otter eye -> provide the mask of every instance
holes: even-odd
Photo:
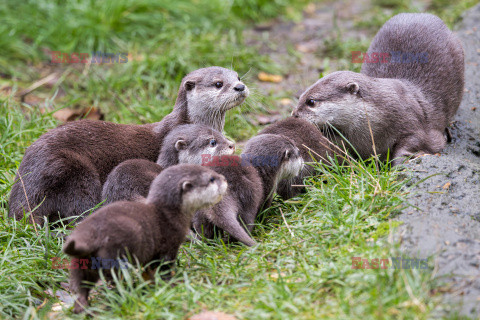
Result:
[[[221,88],[223,86],[223,82],[220,81],[215,83],[216,88]]]
[[[215,182],[215,178],[213,177],[210,178],[210,183],[214,183]]]
[[[307,106],[314,106],[315,102],[315,100],[313,99],[307,99],[305,103],[306,103]]]
[[[213,140],[210,140],[210,146],[215,147],[217,145],[217,141],[215,139],[211,139]]]
[[[238,81],[241,81],[239,76],[237,77]]]

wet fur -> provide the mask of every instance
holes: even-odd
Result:
[[[195,165],[176,165],[165,170],[152,182],[152,187],[145,202],[116,202],[102,208],[81,222],[67,239],[63,249],[65,253],[75,258],[89,259],[88,269],[72,269],[70,276],[70,289],[79,294],[73,309],[75,313],[82,312],[88,305],[88,296],[92,286],[83,282],[87,281],[95,283],[99,278],[98,269],[91,269],[91,258],[112,259],[131,257],[138,260],[141,265],[145,265],[152,261],[157,261],[149,266],[148,273],[154,274],[156,268],[169,269],[176,259],[179,246],[183,243],[190,228],[192,216],[196,210],[215,204],[220,200],[226,189],[225,179],[220,175],[209,169]],[[197,192],[209,189],[213,190],[210,192]],[[212,177],[215,181],[211,182]]]
[[[236,105],[242,103],[248,93],[248,89],[241,92],[235,91],[233,87],[239,84],[238,75],[233,71],[218,67],[211,67],[193,71],[182,80],[173,111],[160,122],[143,125],[128,125],[86,120],[71,122],[53,129],[43,135],[28,148],[20,165],[11,192],[9,202],[9,216],[20,220],[25,213],[39,206],[33,213],[34,221],[40,224],[45,216],[51,221],[80,215],[101,202],[102,185],[113,168],[125,160],[138,158],[154,162],[158,158],[163,138],[173,129],[181,124],[200,123],[222,129],[227,104],[231,109],[233,99]],[[215,88],[213,82],[222,79],[225,85],[221,90],[222,94],[215,95],[218,100],[210,100],[205,105],[193,100],[196,96],[204,102],[204,96],[211,96],[207,91],[221,91]],[[203,116],[199,117],[200,109]],[[202,92],[206,93],[203,97]]]

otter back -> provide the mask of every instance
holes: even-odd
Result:
[[[395,16],[386,22],[374,38],[368,50],[368,54],[377,53],[390,53],[390,63],[366,63],[362,65],[361,73],[375,78],[387,78],[406,79],[418,87],[434,107],[442,111],[446,116],[447,123],[442,124],[446,127],[453,118],[462,100],[464,85],[464,54],[462,46],[458,38],[448,28],[441,19],[432,14],[418,13],[403,13]],[[417,55],[424,55],[418,60],[413,62],[411,57]]]
[[[336,154],[337,147],[327,139],[323,135],[316,127],[305,119],[289,117],[289,118],[277,122],[263,129],[259,134],[279,134],[287,137],[294,141],[295,145],[299,150],[304,162],[322,162],[326,164],[330,164],[328,159]],[[284,180],[280,181],[276,192],[284,199],[288,199],[297,195],[305,191],[305,187],[294,187],[291,185],[303,185],[303,179],[314,174],[314,170],[311,166],[305,165],[301,173],[292,179]]]
[[[218,203],[227,190],[227,184],[224,177],[207,168],[196,165],[177,165],[166,169],[153,181],[151,190],[145,202],[115,202],[98,210],[95,214],[89,216],[76,227],[68,238],[63,248],[64,252],[73,257],[88,260],[87,268],[77,268],[71,270],[70,279],[70,289],[79,294],[78,298],[75,303],[74,312],[78,313],[83,311],[88,304],[88,296],[92,285],[83,282],[88,281],[94,283],[99,279],[99,268],[92,268],[93,259],[114,260],[121,258],[125,259],[129,256],[142,265],[152,262],[146,269],[152,277],[155,273],[155,269],[160,267],[169,269],[175,261],[179,247],[185,239],[190,226],[193,215],[196,211]],[[110,272],[111,266],[105,268]]]

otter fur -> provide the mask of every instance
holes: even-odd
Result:
[[[259,132],[258,135],[265,134],[277,134],[285,136],[291,139],[297,147],[304,162],[317,162],[331,165],[329,159],[337,156],[340,161],[341,157],[341,153],[337,146],[324,137],[321,131],[311,123],[304,119],[298,118],[290,117],[270,125]],[[314,175],[314,169],[310,165],[305,165],[299,175],[296,176],[291,179],[285,179],[280,181],[278,185],[277,192],[283,199],[288,199],[296,196],[305,191],[305,187],[300,187],[303,183],[304,178]]]
[[[210,67],[193,71],[183,78],[173,111],[160,122],[143,125],[131,125],[85,120],[68,123],[51,130],[40,137],[26,151],[11,191],[9,202],[9,216],[19,219],[35,208],[33,218],[36,223],[41,223],[44,217],[48,217],[50,221],[78,216],[92,208],[101,202],[102,185],[113,168],[125,160],[138,158],[153,161],[157,160],[164,137],[173,129],[179,125],[193,123],[210,126],[220,131],[223,129],[225,113],[230,109],[242,103],[248,94],[248,89],[240,80],[236,72],[219,67]]]
[[[404,52],[407,56],[423,54],[422,59],[395,61],[391,60],[386,63],[363,63],[361,74],[348,71],[335,72],[319,80],[302,94],[293,115],[309,120],[323,130],[327,137],[341,143],[341,134],[349,141],[360,157],[364,159],[376,154],[380,156],[380,160],[393,159],[394,164],[402,163],[408,157],[416,154],[441,152],[446,143],[445,131],[458,108],[462,98],[464,83],[464,54],[460,41],[439,18],[430,14],[404,13],[395,16],[385,23],[373,40],[368,52],[372,57],[374,53],[391,53],[392,57],[399,52]]]
[[[298,149],[293,141],[285,136],[270,134],[263,134],[254,137],[247,142],[240,157],[230,156],[224,157],[216,163],[214,162],[205,164],[224,176],[228,183],[228,189],[222,201],[211,208],[197,212],[193,220],[193,230],[207,238],[214,238],[214,226],[218,227],[229,234],[233,238],[248,246],[256,244],[248,233],[252,232],[256,216],[261,210],[269,207],[278,184],[279,180],[292,178],[300,173],[303,166],[303,161]]]
[[[172,130],[163,140],[162,147],[157,163],[144,159],[132,159],[122,162],[112,170],[103,186],[102,197],[106,204],[118,201],[141,201],[147,196],[150,186],[155,177],[165,168],[181,163],[201,164],[202,160],[202,155],[213,155],[217,156],[233,154],[236,148],[233,143],[216,130],[205,125],[191,124],[179,126]]]
[[[65,253],[74,258],[87,260],[86,268],[71,269],[70,278],[70,289],[79,294],[74,306],[74,313],[81,313],[88,305],[88,296],[92,286],[84,281],[95,283],[99,278],[99,270],[92,267],[92,260],[126,259],[130,257],[144,266],[149,263],[147,271],[153,276],[156,268],[161,267],[169,269],[176,259],[179,247],[184,241],[190,229],[191,221],[195,211],[218,203],[228,188],[224,177],[209,169],[196,165],[181,164],[166,169],[156,177],[145,202],[116,202],[100,209],[94,214],[83,220],[68,237],[63,249]],[[107,277],[109,271],[107,266]]]

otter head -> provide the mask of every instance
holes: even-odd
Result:
[[[275,183],[283,179],[290,179],[300,174],[304,163],[299,150],[291,139],[283,135],[271,134],[261,134],[250,139],[245,146],[244,153],[242,153],[242,161],[246,160],[254,166],[259,168],[267,174],[273,170],[275,173]]]
[[[339,71],[331,74],[319,80],[305,91],[301,96],[297,106],[292,113],[292,116],[306,119],[314,124],[327,135],[335,132],[330,130],[332,125],[344,135],[349,128],[355,128],[356,124],[363,119],[363,113],[359,112],[364,105],[363,94],[366,88],[365,83],[368,83],[368,77],[361,74],[348,71]]]
[[[177,100],[176,107],[186,107],[187,116],[190,122],[204,124],[212,127],[222,132],[225,120],[224,118],[226,111],[240,105],[245,100],[249,93],[247,86],[241,81],[237,73],[231,70],[220,67],[209,67],[196,70],[188,74],[182,81]]]
[[[193,124],[183,125],[177,127],[168,134],[164,139],[157,164],[165,168],[176,164],[183,163],[195,164],[202,165],[202,155],[210,155],[214,156],[231,155],[235,152],[235,145],[218,131],[205,125]]]
[[[212,206],[221,200],[227,189],[227,183],[225,177],[210,169],[198,165],[180,164],[168,168],[162,171],[155,179],[152,183],[146,202],[158,205],[162,207],[180,211],[181,213],[189,215],[190,218],[197,211]]]

